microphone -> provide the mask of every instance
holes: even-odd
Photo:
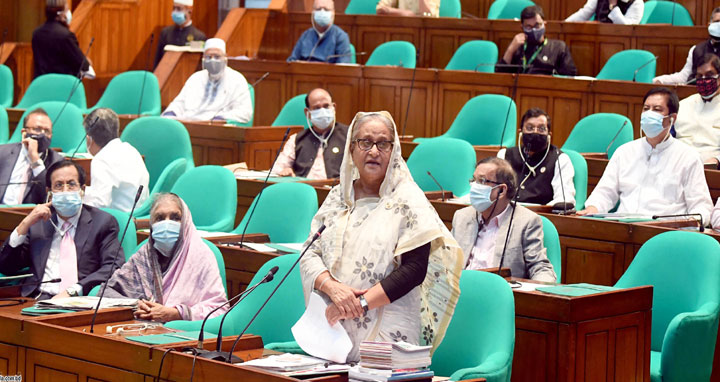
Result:
[[[511,94],[510,100],[506,114],[505,121],[502,126],[501,138],[499,145],[502,149],[503,147],[504,137],[506,129],[507,124],[509,119],[509,115],[516,96],[517,87],[518,83],[519,75],[520,74],[516,73],[512,75],[514,76],[513,86]]]
[[[617,132],[613,138],[608,145],[605,151],[605,156],[609,158],[609,151],[612,145],[618,137],[621,132],[628,122],[628,120],[625,120],[621,127]]]
[[[0,286],[0,289],[10,288],[14,287],[31,286],[35,286],[48,283],[59,283],[62,281],[61,278],[55,278],[50,280],[44,281],[36,282],[24,284],[10,285]]]
[[[120,247],[118,251],[114,256],[112,266],[107,278],[100,292],[97,304],[92,319],[89,332],[93,333],[94,326],[95,322],[101,302],[105,292],[107,285],[115,270],[115,266],[117,263],[117,254],[123,251],[122,243],[127,232],[130,221],[133,219],[133,213],[136,205],[141,195],[143,189],[143,185],[139,185],[130,213],[121,237],[119,241]]]
[[[82,82],[82,78],[84,77],[82,69],[84,65],[87,60],[87,56],[94,42],[94,37],[92,37],[87,49],[85,53],[76,77],[77,77],[77,81],[72,88],[67,99],[65,103],[60,110],[55,118],[52,122],[53,126],[59,119],[67,105],[70,102],[73,95]]]
[[[279,282],[271,293],[242,331],[237,337],[230,350],[229,354],[232,355],[239,341],[243,335],[268,302],[283,283],[291,273],[295,267],[315,241],[320,237],[326,226],[323,224],[313,236],[310,241],[308,245],[293,264],[282,279]],[[228,363],[232,362],[229,356],[226,360]]]
[[[685,214],[663,215],[653,215],[651,218],[654,220],[661,218],[685,217],[690,217],[697,216],[699,219],[699,232],[704,232],[705,228],[703,223],[703,219],[702,214],[698,213],[687,213],[689,214]]]
[[[253,89],[255,87],[261,82],[267,78],[270,74],[269,70],[268,72],[264,73],[260,78],[255,81],[252,85]]]
[[[143,74],[143,78],[142,85],[140,90],[140,94],[138,106],[138,114],[137,112],[138,119],[141,115],[141,111],[144,92],[145,82],[146,84],[146,79],[149,67],[150,53],[151,49],[154,39],[154,33],[151,33],[149,46],[148,47],[148,51],[146,57],[146,61],[145,70]]]
[[[417,50],[416,53],[416,64],[413,69],[412,75],[411,86],[409,92],[408,101],[406,111],[405,119],[403,125],[402,136],[405,136],[405,132],[407,125],[407,124],[409,117],[409,109],[410,109],[412,93],[414,89],[414,85],[415,77],[417,66],[417,61],[419,61],[419,50]],[[401,61],[399,67],[403,66]]]
[[[636,77],[639,71],[646,66],[655,61],[659,58],[658,57],[657,55],[651,59],[646,62],[640,66],[634,71],[632,79],[632,82],[636,82]]]
[[[38,184],[41,182],[36,180],[30,180],[32,181],[20,182],[10,182],[2,184],[0,184],[0,187],[3,187],[11,185],[15,185],[34,184]]]
[[[228,356],[233,356],[221,351],[222,335],[222,329],[225,319],[231,310],[236,306],[250,293],[261,284],[269,282],[273,280],[275,274],[280,267],[274,265],[260,281],[221,305],[211,311],[205,318],[202,323],[195,352],[199,357],[223,361]],[[220,322],[217,338],[217,346],[215,351],[208,351],[203,348],[204,334],[204,326],[209,317],[216,311],[233,302],[234,302],[228,311],[224,313]]]
[[[525,182],[530,176],[532,173],[531,171],[522,181],[517,188],[517,192],[515,196],[514,201],[512,201],[513,207],[508,226],[508,229],[504,243],[500,261],[498,268],[498,275],[500,274],[504,261],[504,259],[511,230],[515,212],[517,208],[517,203],[519,198],[519,194],[521,189]],[[519,283],[515,281],[508,282],[512,285],[519,285]]]
[[[574,204],[570,203],[567,203],[564,190],[564,183],[562,177],[562,172],[561,167],[559,162],[559,158],[560,154],[558,149],[555,147],[556,159],[556,164],[558,171],[560,179],[561,187],[561,191],[563,199],[563,203],[556,203],[553,207],[552,212],[555,212],[556,208],[558,209],[562,208],[562,215],[568,215],[568,206],[570,206],[571,211],[574,207]],[[560,207],[559,204],[563,204]]]
[[[437,186],[440,188],[442,195],[441,195],[443,203],[445,200],[445,192],[442,186],[441,185],[431,173],[430,171],[427,171],[427,173]]]
[[[92,129],[97,121],[99,117],[97,115],[93,120],[88,129],[87,129],[85,134],[80,141],[79,141],[69,159],[70,160],[72,161],[83,142],[85,141],[89,133]]]
[[[355,53],[349,53],[341,54],[329,55],[324,62],[328,64],[330,60],[335,58],[339,58],[351,56],[356,56],[354,57],[367,55],[367,52],[359,52]]]
[[[277,151],[274,160],[262,185],[261,189],[256,198],[257,198],[249,215],[241,236],[239,246],[242,247],[245,235],[250,222],[253,215],[263,193],[264,189],[267,185],[270,175],[275,164],[278,159],[290,131],[290,127],[288,127],[285,132],[280,146]]]

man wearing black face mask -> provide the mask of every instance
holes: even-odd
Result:
[[[550,144],[550,118],[546,112],[538,108],[531,108],[524,113],[521,120],[518,146],[500,150],[497,156],[507,160],[518,175],[522,184],[518,192],[518,201],[523,202],[550,205],[563,202],[573,204],[575,203],[574,172],[573,166],[567,154],[563,153],[555,146]]]
[[[530,6],[523,9],[520,16],[523,32],[515,36],[496,67],[496,72],[535,74],[551,75],[556,74],[574,76],[578,73],[568,47],[563,41],[547,39],[545,35],[545,23],[542,8],[538,6]]]
[[[52,123],[45,110],[38,108],[28,113],[23,122],[22,135],[23,139],[21,143],[13,143],[0,145],[0,191],[0,204],[13,205],[28,203],[38,204],[46,202],[45,168],[63,159],[61,155],[49,148],[52,136]]]

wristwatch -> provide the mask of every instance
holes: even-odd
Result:
[[[363,295],[360,295],[358,298],[359,301],[362,308],[363,308],[364,314],[364,315],[367,314],[368,310],[368,303]]]
[[[43,164],[42,160],[39,159],[29,165],[31,166],[31,168],[35,169]]]
[[[66,293],[71,297],[75,297],[79,296],[79,291],[77,287],[73,286],[66,288]]]

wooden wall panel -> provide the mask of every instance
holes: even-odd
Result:
[[[18,364],[18,347],[0,343],[0,375],[8,376],[17,375],[19,370],[17,368]]]
[[[512,380],[517,381],[531,381],[538,380],[538,376],[544,375],[546,378],[544,382],[556,381],[557,371],[556,367],[557,363],[559,329],[558,324],[554,322],[518,316],[516,316],[515,323],[516,327],[515,340],[516,344],[513,356],[513,363],[517,365],[517,360],[524,360],[522,367],[512,369]]]
[[[14,98],[13,105],[18,103],[24,93],[32,80],[34,72],[32,57],[33,55],[30,43],[22,43],[6,42],[0,48],[2,50],[0,58],[0,64],[6,64],[11,70],[14,77]]]
[[[614,276],[616,268],[620,268],[620,275],[625,268],[622,268],[624,257],[624,245],[612,242],[602,242],[572,237],[563,237],[561,239],[561,245],[563,256],[563,261],[562,270],[568,270],[563,272],[563,283],[568,283],[585,282],[602,285],[613,285],[617,280]]]

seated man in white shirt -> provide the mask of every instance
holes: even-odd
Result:
[[[331,96],[325,89],[317,88],[307,94],[305,100],[306,108],[304,109],[310,128],[289,137],[273,169],[273,173],[282,176],[297,176],[312,179],[320,179],[339,178],[340,168],[343,158],[348,126],[336,121],[335,106]]]
[[[643,0],[587,0],[584,6],[565,20],[569,22],[582,22],[589,21],[595,15],[595,22],[621,24],[639,24],[642,19],[644,11],[644,5]]]
[[[705,225],[708,221],[713,204],[705,178],[703,166],[700,156],[694,149],[670,136],[670,130],[676,118],[679,105],[678,97],[674,91],[663,87],[658,87],[650,90],[645,96],[640,125],[645,136],[620,146],[610,160],[599,182],[586,202],[586,209],[579,211],[578,215],[610,212],[618,203],[617,212],[648,215],[700,214]]]
[[[708,53],[704,57],[697,69],[696,84],[698,92],[680,101],[679,111],[675,125],[676,138],[694,148],[699,152],[704,163],[720,164],[720,97],[717,97],[720,81],[720,58],[714,54]]]
[[[452,233],[463,251],[465,268],[470,269],[498,268],[502,262],[502,266],[510,269],[512,276],[540,281],[555,282],[557,277],[547,256],[543,241],[542,221],[539,216],[525,207],[511,203],[517,192],[517,176],[509,163],[502,159],[490,157],[481,160],[475,170],[471,184],[470,196],[471,206],[458,210],[453,217]]]
[[[95,110],[86,117],[83,123],[87,134],[86,141],[88,150],[93,156],[91,163],[91,185],[85,188],[85,204],[100,208],[110,208],[126,212],[131,211],[139,186],[144,186],[138,204],[142,204],[148,196],[149,175],[141,155],[132,145],[119,139],[119,120],[117,114],[110,109],[100,108]]]
[[[212,37],[205,42],[202,64],[203,70],[195,73],[188,79],[180,93],[170,104],[162,114],[163,116],[189,121],[219,121],[230,120],[242,123],[249,122],[253,114],[253,110],[248,83],[242,74],[227,66],[226,45],[222,39]]]

